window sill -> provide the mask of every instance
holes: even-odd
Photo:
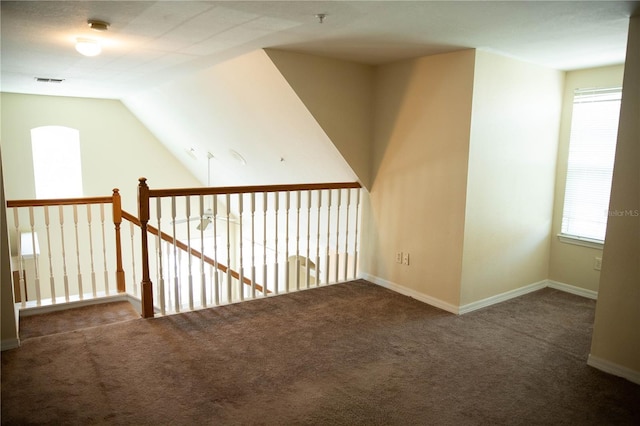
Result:
[[[587,238],[564,234],[557,234],[558,238],[561,242],[569,244],[577,245],[591,248],[596,249],[603,250],[604,242],[600,240],[596,240]]]

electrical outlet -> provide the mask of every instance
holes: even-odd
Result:
[[[595,257],[594,260],[594,269],[600,271],[601,269],[602,262],[602,258],[600,257]]]
[[[402,260],[402,264],[407,265],[409,265],[409,253],[403,253]]]
[[[396,256],[395,259],[396,263],[401,264],[403,260],[403,253],[401,252],[396,252]]]

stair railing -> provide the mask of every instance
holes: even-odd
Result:
[[[142,268],[141,293],[142,317],[153,317],[155,312],[177,312],[237,302],[334,283],[356,278],[358,265],[360,206],[360,183],[340,183],[207,188],[149,189],[145,178],[140,178],[138,188],[138,219],[141,230],[140,246]],[[155,237],[155,255],[151,255],[150,235]],[[151,268],[156,271],[156,286],[151,279]],[[125,212],[125,219],[136,220]]]
[[[15,296],[22,308],[85,300],[125,292],[125,275],[123,267],[120,228],[122,221],[121,199],[118,189],[114,189],[111,196],[57,199],[7,200],[7,208],[13,210],[13,226],[10,230],[10,241],[16,262],[13,266],[16,283]],[[104,207],[110,205],[114,232],[106,232],[106,223],[110,221]],[[40,284],[42,275],[48,275],[49,286]]]

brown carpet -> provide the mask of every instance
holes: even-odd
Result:
[[[20,337],[22,341],[30,338],[60,333],[109,324],[141,318],[140,316],[129,302],[123,301],[81,307],[38,315],[24,316],[20,318]]]
[[[548,288],[465,316],[455,316],[361,280],[252,302],[147,320],[135,320],[24,340],[22,348],[2,352],[2,424],[231,425],[417,425],[564,425],[640,425],[640,386],[586,366],[595,302]]]

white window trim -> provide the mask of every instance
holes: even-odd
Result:
[[[564,243],[570,244],[587,247],[600,250],[603,250],[604,245],[604,241],[582,237],[560,233],[557,236],[559,240]]]

